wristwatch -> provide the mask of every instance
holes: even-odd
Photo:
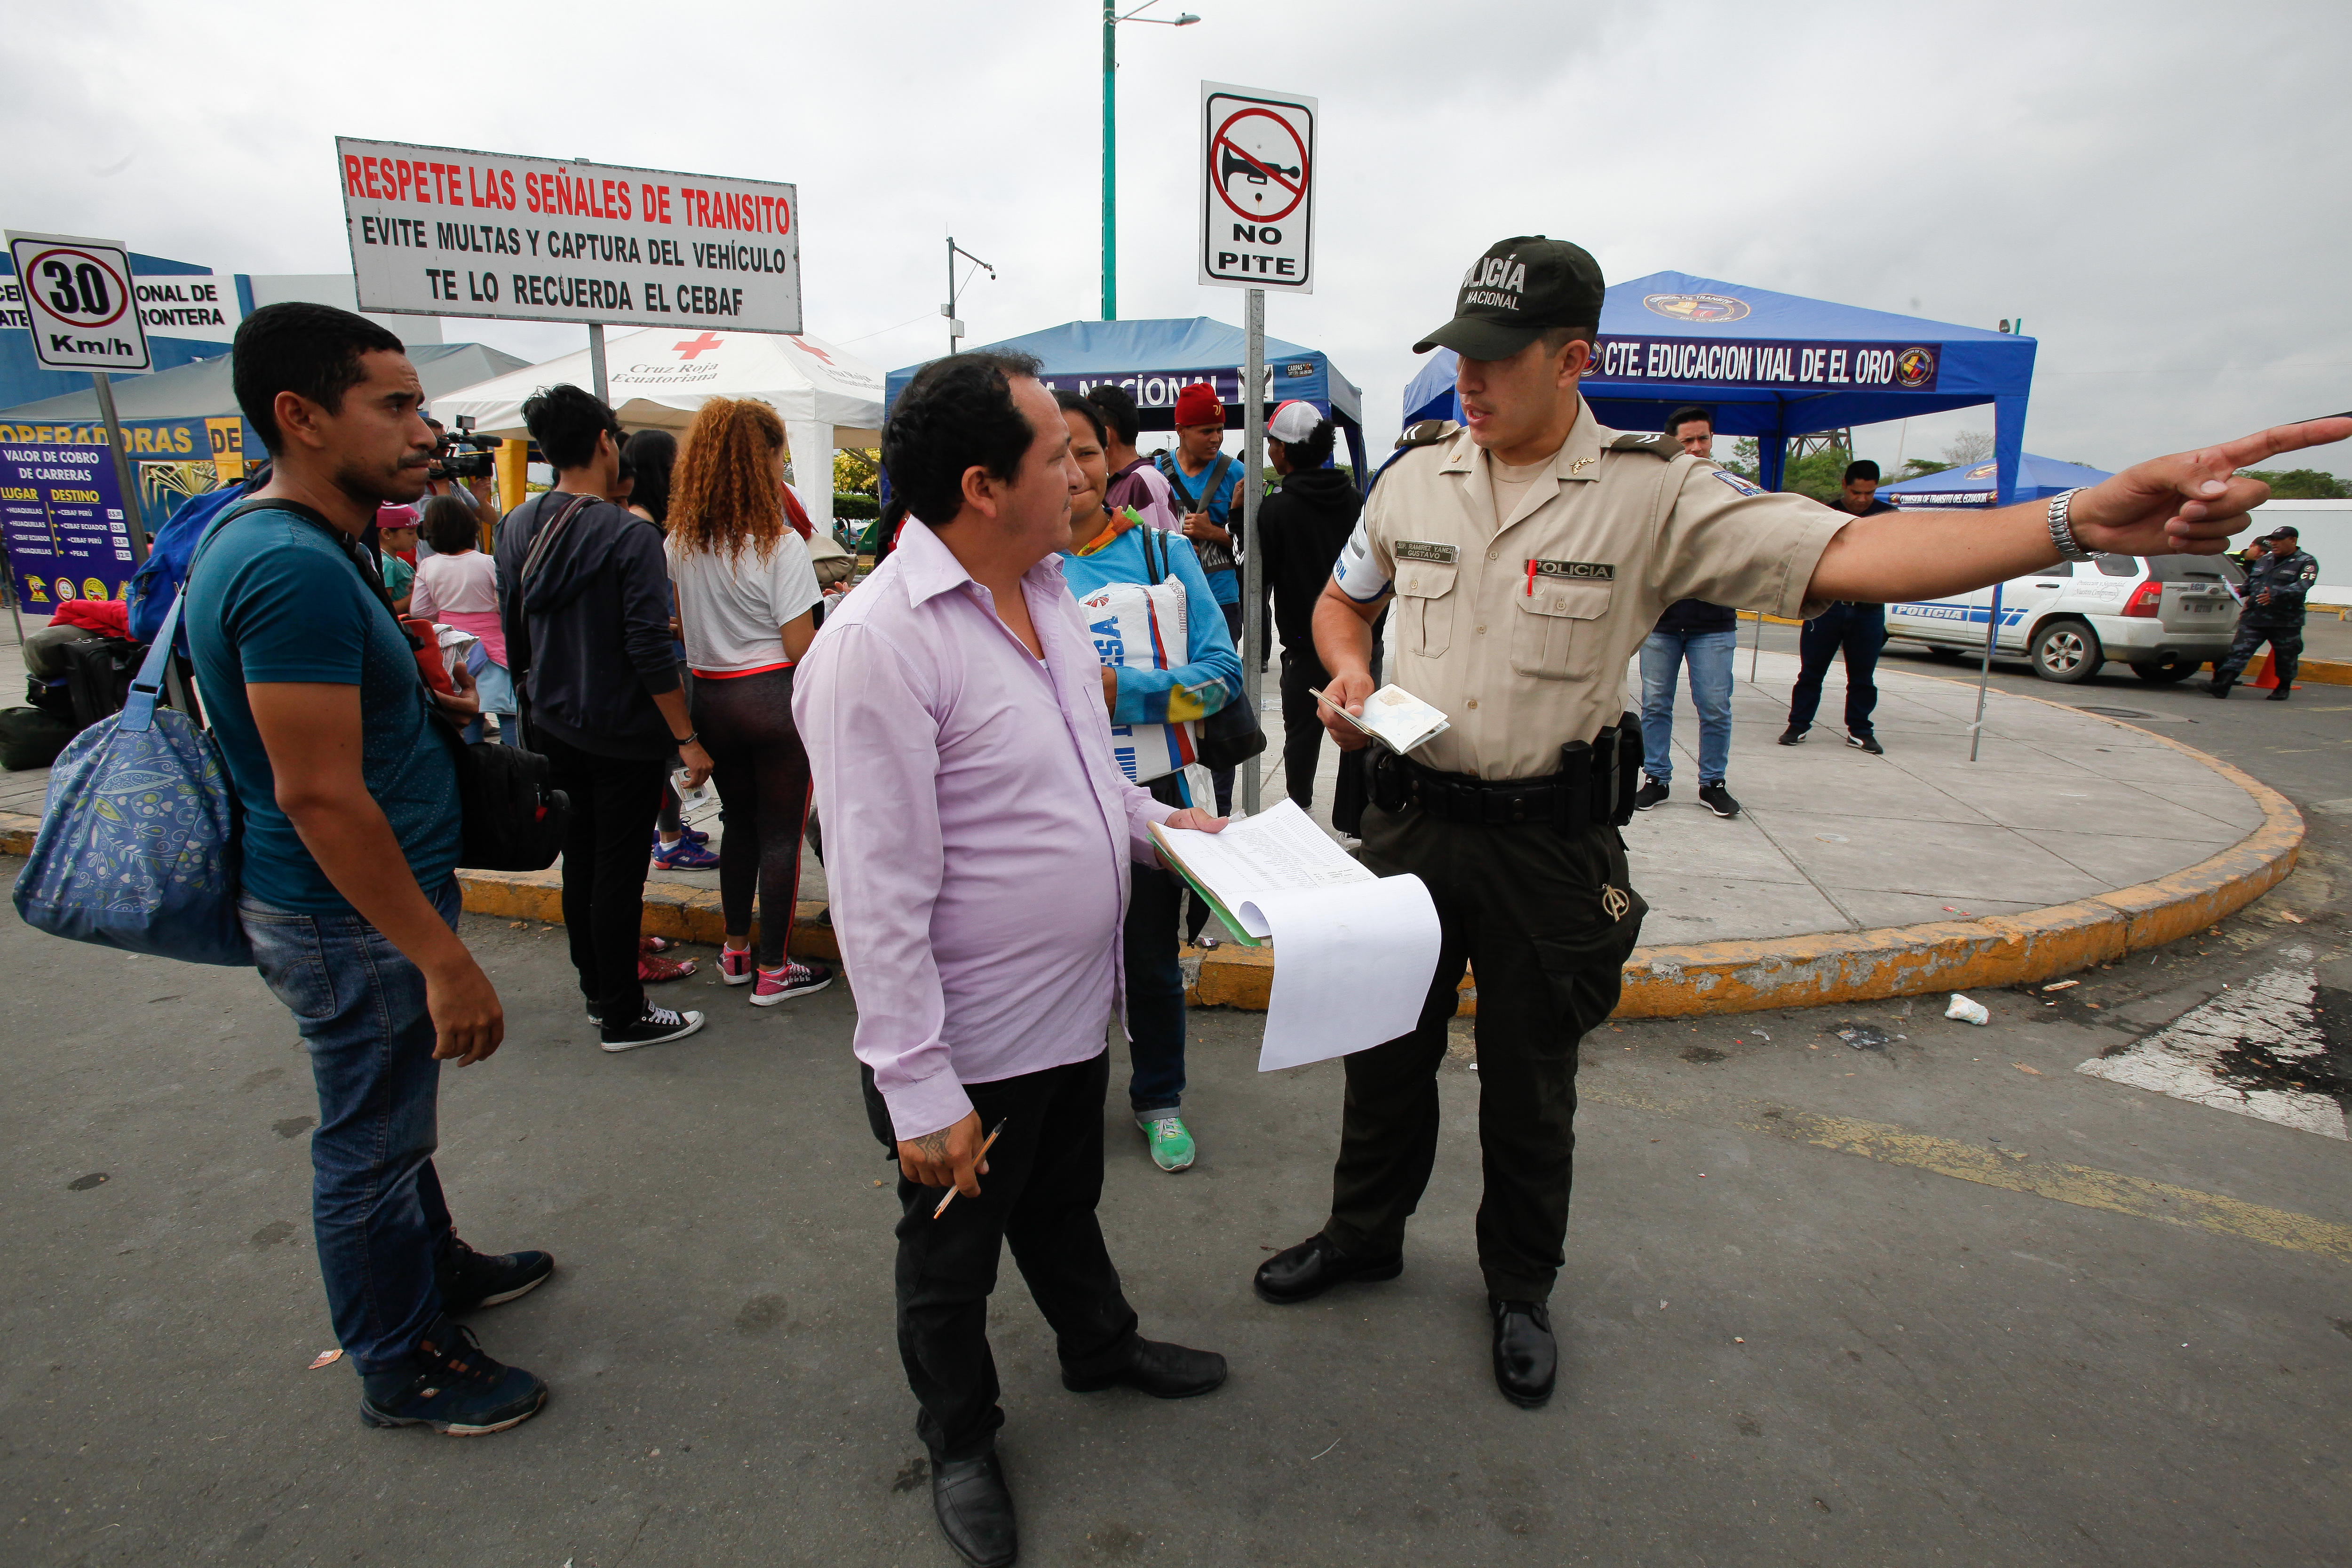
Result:
[[[2051,499],[2048,504],[2048,530],[2053,543],[2063,559],[2074,562],[2088,562],[2095,559],[2094,553],[2082,549],[2072,531],[2068,517],[2071,500],[2080,489],[2068,489]]]

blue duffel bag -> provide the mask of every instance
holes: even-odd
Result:
[[[194,963],[245,966],[254,960],[238,916],[237,816],[223,758],[213,738],[184,713],[157,703],[186,595],[174,595],[121,710],[82,731],[54,763],[41,826],[13,892],[16,908],[27,924],[57,936]]]

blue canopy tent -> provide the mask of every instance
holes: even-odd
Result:
[[[1954,468],[1878,487],[1878,496],[1904,508],[1951,508],[1991,505],[1998,475],[1996,463],[1989,461],[1963,468]],[[2020,501],[2045,499],[2066,490],[2095,485],[2113,476],[2105,471],[2022,452],[2012,500]]]
[[[1659,430],[1675,408],[1693,403],[1713,409],[1718,435],[1756,437],[1765,488],[1780,489],[1789,437],[1990,404],[1994,406],[1996,491],[2003,505],[2018,499],[2022,431],[2036,347],[2031,338],[1806,299],[1675,272],[1661,272],[1607,289],[1595,363],[1581,388],[1602,424],[1628,430]],[[1440,349],[1406,390],[1404,420],[1457,416],[1453,399],[1454,353]]]
[[[1042,362],[1046,385],[1083,393],[1107,382],[1123,386],[1136,398],[1144,430],[1171,430],[1174,403],[1185,385],[1204,382],[1212,384],[1226,410],[1227,428],[1240,429],[1243,416],[1241,386],[1246,343],[1243,330],[1205,317],[1184,319],[1073,321],[970,351],[1028,353]],[[1360,389],[1339,374],[1322,353],[1268,336],[1264,346],[1272,384],[1266,407],[1295,399],[1312,403],[1339,425],[1360,486],[1367,472]],[[921,368],[918,364],[891,372],[886,380],[886,410]]]

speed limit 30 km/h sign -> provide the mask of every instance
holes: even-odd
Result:
[[[1200,283],[1312,293],[1312,274],[1317,99],[1205,81],[1202,86]]]
[[[125,246],[112,241],[9,231],[6,238],[26,310],[38,364],[48,369],[134,374],[152,368],[134,295],[130,258]]]

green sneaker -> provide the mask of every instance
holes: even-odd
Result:
[[[1181,1172],[1190,1167],[1195,1157],[1194,1141],[1180,1117],[1173,1112],[1137,1114],[1136,1124],[1145,1136],[1151,1158],[1160,1170],[1171,1173]]]

